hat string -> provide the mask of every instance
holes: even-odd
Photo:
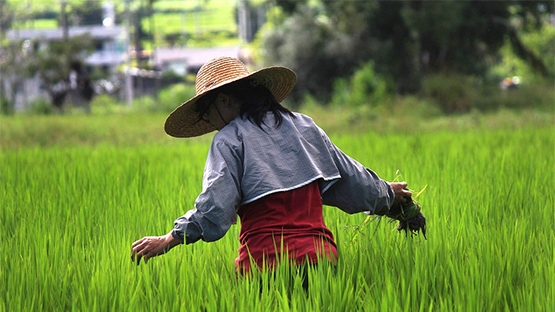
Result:
[[[226,125],[228,125],[228,122],[224,119],[217,106],[217,105],[214,104],[214,106],[216,109],[218,113],[218,114],[222,120],[225,124]]]

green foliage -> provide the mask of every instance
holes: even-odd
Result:
[[[174,110],[178,106],[182,103],[196,95],[195,87],[196,86],[182,83],[173,85],[163,90],[159,93],[157,102],[158,111],[163,112],[170,112]]]
[[[96,0],[84,0],[80,1],[80,3],[76,1],[68,2],[69,5],[66,12],[68,19],[68,23],[71,25],[101,25],[103,21],[103,15],[102,9],[101,2]]]
[[[414,119],[421,119],[430,123],[435,118],[441,117],[443,113],[441,109],[435,102],[428,99],[423,99],[416,96],[408,96],[404,97],[396,97],[389,109],[384,112],[381,112],[382,115],[387,113],[389,111],[391,115],[401,119],[405,119],[410,124],[414,124]]]
[[[32,114],[41,115],[49,115],[54,113],[54,108],[49,101],[46,100],[42,98],[33,101],[29,107],[28,113]]]
[[[115,98],[109,95],[105,94],[101,94],[94,97],[90,104],[91,109],[91,113],[97,115],[104,115],[116,113],[119,111],[122,104],[118,102]]]
[[[63,110],[65,99],[69,91],[69,79],[70,71],[82,67],[85,59],[92,48],[93,42],[89,35],[81,35],[58,41],[50,41],[47,46],[31,53],[31,60],[25,64],[25,70],[38,74],[50,97],[52,105],[59,110]]]
[[[14,18],[14,14],[13,9],[9,2],[5,1],[0,1],[0,35],[3,35],[4,32],[11,27]]]
[[[508,41],[507,41],[500,51],[501,52],[500,61],[490,69],[490,75],[494,76],[497,80],[501,80],[507,77],[519,76],[523,84],[537,84],[542,83],[547,79],[536,71],[524,60],[516,56]],[[548,80],[555,80],[555,58],[552,56],[555,55],[555,27],[546,23],[536,31],[523,33],[521,36],[522,40],[530,50],[543,60],[548,70]]]
[[[283,12],[289,15],[293,14],[294,12],[298,10],[298,8],[306,4],[307,0],[275,0],[275,4],[279,7],[280,7]]]
[[[297,84],[289,98],[298,105],[303,98],[305,93],[310,93],[318,100],[324,102],[329,101],[335,79],[348,77],[356,66],[361,52],[355,49],[358,38],[345,36],[337,31],[326,17],[317,8],[303,7],[303,9],[295,13],[276,29],[263,34],[262,38],[263,46],[262,57],[266,65],[284,65],[294,70],[297,75]]]
[[[274,6],[269,8],[268,9],[266,13],[266,18],[267,20],[263,27],[263,28],[260,33],[264,33],[269,32],[273,29],[280,26],[288,17],[280,6]]]
[[[507,2],[470,2],[449,0],[438,2],[423,2],[421,6],[413,5],[407,5],[402,8],[403,22],[410,29],[418,34],[418,42],[421,46],[422,52],[429,53],[428,69],[434,72],[443,71],[455,71],[462,74],[470,75],[481,74],[487,69],[488,63],[503,43],[505,35],[508,31],[506,24],[510,17]]]
[[[194,85],[183,83],[179,83],[163,89],[159,93],[157,97],[149,96],[144,96],[135,98],[132,105],[128,105],[122,102],[112,95],[102,94],[93,97],[90,103],[90,112],[94,115],[104,115],[102,116],[112,115],[117,116],[123,114],[161,113],[169,113],[186,100],[193,97],[196,93]],[[31,104],[29,110],[24,113],[29,114],[35,114],[40,115],[54,113],[53,107],[49,108],[46,106],[52,106],[44,99],[39,99]],[[74,115],[78,115],[85,113],[75,108],[67,107],[65,111]]]
[[[437,75],[429,76],[424,79],[422,83],[422,90],[423,96],[428,97],[434,100],[444,113],[465,113],[470,111],[473,106],[474,88],[473,79],[470,77],[457,74],[439,74]]]
[[[367,28],[368,20],[374,13],[379,8],[378,1],[374,0],[362,1],[340,0],[334,1],[321,1],[321,3],[326,15],[334,26],[336,28],[341,32],[347,35],[356,33]]]
[[[58,21],[54,19],[36,19],[32,21],[32,26],[37,29],[53,29],[58,27],[59,25]]]
[[[173,70],[167,70],[162,72],[162,75],[159,84],[161,88],[166,88],[176,84],[185,83],[186,81],[186,75],[185,77],[182,75],[178,74]],[[195,78],[193,74],[193,82]]]
[[[0,115],[10,115],[14,113],[14,110],[10,102],[10,100],[9,102],[3,94],[1,95],[0,96]]]
[[[535,52],[537,56],[543,60],[545,64],[547,69],[549,70],[549,74],[552,79],[555,78],[555,57],[552,56],[555,55],[555,26],[545,23],[542,28],[537,31],[526,33],[523,37],[523,41],[529,48]]]
[[[161,110],[161,108],[158,102],[154,97],[147,95],[146,96],[142,96],[134,99],[132,107],[129,107],[130,110],[133,110],[133,112],[144,113],[153,113],[157,112]]]
[[[133,102],[133,106],[132,109],[137,112],[154,112],[158,110],[158,108],[157,101],[151,96],[140,96],[142,97],[135,98]]]
[[[111,96],[107,95],[100,95],[95,97],[91,103],[91,110],[93,114],[102,115],[119,114],[126,113],[124,114],[161,113],[169,113],[182,103],[196,94],[195,87],[192,85],[181,83],[179,84],[175,84],[160,91],[157,97],[148,96],[144,96],[134,99],[132,106],[128,106],[118,101]]]
[[[349,80],[339,78],[334,84],[333,92],[331,101],[332,105],[360,106],[367,105],[375,107],[381,103],[385,102],[391,98],[393,93],[390,89],[386,80],[380,75],[375,73],[373,63],[369,62],[356,71]]]
[[[422,97],[432,99],[443,113],[449,114],[454,113],[466,113],[476,109],[482,112],[494,111],[502,108],[517,109],[526,109],[553,110],[555,103],[555,96],[552,84],[548,82],[533,84],[521,84],[516,89],[502,90],[497,83],[479,83],[476,79],[472,77],[454,74],[441,74],[426,77],[423,81],[422,86]]]
[[[288,65],[301,75],[296,93],[310,92],[319,100],[326,102],[334,80],[347,77],[362,63],[373,60],[375,65],[374,70],[384,76],[391,77],[396,85],[394,89],[399,94],[418,94],[421,90],[421,80],[425,75],[449,72],[465,76],[483,77],[495,62],[506,39],[510,38],[512,49],[518,51],[518,56],[538,70],[549,66],[553,61],[553,45],[545,44],[551,48],[533,57],[532,51],[535,43],[522,34],[534,25],[546,20],[553,11],[553,5],[540,1],[497,1],[491,2],[453,1],[359,1],[340,0],[336,1],[321,1],[313,7],[300,6],[278,27],[266,34],[265,49],[267,62]],[[469,104],[451,102],[448,111],[464,111]],[[302,83],[303,79],[318,80],[313,85]],[[293,98],[303,98],[297,94],[293,94]]]
[[[551,83],[546,82],[535,84],[521,84],[516,89],[504,90],[495,87],[485,88],[480,88],[473,102],[473,106],[481,111],[487,111],[501,109],[507,109],[520,110],[533,108],[540,111],[553,111],[555,108],[555,94]]]

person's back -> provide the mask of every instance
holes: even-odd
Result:
[[[318,259],[324,257],[334,261],[337,256],[336,246],[331,232],[325,225],[322,214],[321,186],[323,187],[338,177],[336,170],[321,170],[318,162],[330,160],[330,156],[313,157],[327,150],[320,131],[309,117],[299,114],[283,114],[279,126],[273,113],[268,111],[260,127],[246,117],[235,119],[231,122],[215,136],[208,159],[207,168],[211,168],[213,163],[226,163],[226,171],[235,172],[240,179],[241,199],[237,213],[241,220],[241,227],[239,256],[236,260],[236,266],[240,272],[249,271],[251,259],[261,267],[265,264],[272,266],[284,255],[288,256],[293,263],[302,264],[306,262],[316,263]],[[232,159],[226,159],[226,155],[233,155]],[[228,154],[222,150],[232,150]]]
[[[287,257],[291,263],[299,265],[307,263],[314,264],[325,258],[333,262],[337,257],[337,251],[332,232],[325,225],[322,213],[322,203],[318,183],[313,182],[293,190],[271,194],[251,203],[241,206],[238,211],[241,222],[241,226],[239,255],[235,262],[237,270],[243,273],[250,270],[251,259],[261,268],[265,266],[274,267],[277,262]]]

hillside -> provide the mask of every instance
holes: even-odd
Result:
[[[236,19],[236,1],[220,0],[197,0],[193,1],[159,0],[153,3],[152,8],[147,7],[147,1],[130,1],[130,15],[140,15],[142,33],[141,39],[145,48],[150,49],[153,39],[156,46],[165,46],[175,44],[191,46],[221,45],[234,44],[238,42],[238,33]],[[40,28],[46,29],[59,27],[59,18],[62,7],[60,1],[48,0],[37,0],[29,1],[7,0],[15,10],[12,28],[17,29]],[[116,24],[124,24],[126,20],[125,1],[114,1]],[[71,20],[72,5],[86,2],[86,0],[68,0],[66,10],[70,24]]]

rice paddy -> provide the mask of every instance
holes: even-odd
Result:
[[[274,276],[264,272],[251,280],[236,277],[233,262],[237,254],[239,225],[234,225],[224,238],[216,242],[176,247],[167,254],[137,266],[130,261],[131,243],[145,235],[162,235],[171,230],[174,220],[192,208],[201,187],[202,172],[210,138],[196,140],[140,139],[132,144],[121,138],[108,140],[118,130],[102,124],[110,118],[92,116],[76,117],[51,116],[31,123],[22,119],[1,117],[1,140],[5,143],[0,151],[0,311],[319,311],[555,311],[555,193],[552,188],[555,177],[555,132],[552,124],[532,124],[492,129],[478,127],[455,131],[448,129],[401,134],[391,131],[383,133],[329,134],[339,147],[387,180],[394,180],[400,171],[412,190],[427,189],[417,198],[428,221],[426,241],[420,236],[411,238],[397,232],[395,224],[383,219],[366,223],[364,214],[348,215],[332,207],[325,207],[325,221],[336,236],[340,257],[336,270],[324,265],[309,270],[309,290],[304,292],[299,278],[289,272],[293,268],[280,266]],[[93,141],[66,141],[62,144],[47,144],[56,138],[64,138],[64,123],[71,124],[71,130]],[[132,127],[149,129],[150,123],[123,116],[118,123],[124,129]],[[46,143],[34,144],[43,133]],[[97,131],[105,133],[105,142],[99,139]],[[33,135],[34,139],[25,139],[25,134]]]

